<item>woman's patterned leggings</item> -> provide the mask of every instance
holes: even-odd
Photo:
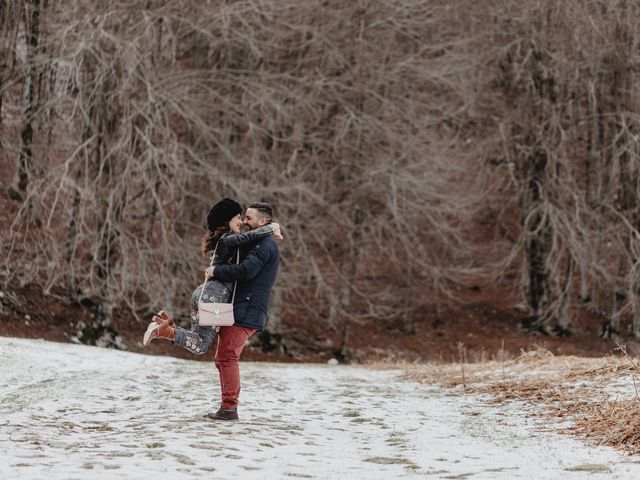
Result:
[[[198,302],[203,285],[199,285],[192,294],[191,309],[191,331],[175,326],[175,339],[172,344],[183,348],[197,355],[201,355],[207,352],[213,343],[217,335],[217,327],[199,326],[199,317]],[[205,283],[205,290],[202,296],[202,301],[206,302],[229,303],[231,296],[231,292],[227,285],[215,280],[210,280]]]

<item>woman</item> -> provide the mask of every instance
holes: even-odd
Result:
[[[241,234],[242,218],[242,208],[240,204],[229,198],[224,198],[211,208],[207,216],[207,226],[209,231],[203,240],[202,251],[205,255],[210,257],[213,266],[236,261],[236,250],[241,246],[251,244],[269,235],[273,235],[277,238],[282,238],[279,225],[275,222]],[[202,300],[206,302],[227,303],[231,300],[233,285],[206,278],[204,284],[198,286],[192,295],[191,310],[191,331],[175,326],[174,320],[165,312],[161,311],[155,316],[149,325],[143,339],[144,347],[156,338],[171,340],[173,345],[184,348],[197,355],[202,355],[209,349],[216,337],[218,330],[214,327],[199,326],[199,320],[198,301],[203,287]],[[215,253],[215,258],[211,258]]]

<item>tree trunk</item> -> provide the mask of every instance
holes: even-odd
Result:
[[[547,265],[547,260],[551,246],[552,228],[545,213],[541,191],[541,186],[546,174],[547,162],[546,152],[538,149],[528,161],[527,170],[529,170],[527,199],[524,210],[525,214],[523,225],[525,233],[525,254],[527,261],[528,280],[526,297],[530,313],[529,323],[531,327],[538,328],[548,327],[549,319],[545,317],[545,311],[549,298],[549,273]]]
[[[36,58],[40,34],[41,0],[25,0],[24,16],[26,49],[26,73],[23,91],[23,104],[21,137],[22,143],[17,163],[16,176],[14,180],[15,189],[20,193],[26,192],[33,167],[33,150],[32,152],[34,115],[37,109],[37,93],[39,89],[38,83],[40,79]]]
[[[570,255],[567,260],[564,283],[562,291],[562,296],[560,299],[560,304],[558,308],[558,333],[561,335],[568,333],[570,325],[570,315],[569,310],[571,302],[571,292],[573,287],[574,269],[575,263],[572,257]]]
[[[347,275],[345,275],[346,284],[344,285],[341,302],[341,309],[345,315],[341,336],[341,342],[338,355],[340,360],[349,360],[348,346],[352,321],[349,312],[353,298],[355,281],[359,256],[361,236],[361,229],[365,219],[365,212],[358,207],[355,207],[353,217],[352,227],[349,233],[349,246],[347,262]]]
[[[640,338],[640,261],[635,261],[630,272],[630,283],[629,294],[631,295],[632,315],[632,332],[635,338]]]

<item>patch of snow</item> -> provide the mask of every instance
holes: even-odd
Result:
[[[265,479],[290,477],[327,479],[454,478],[483,479],[588,479],[606,472],[606,479],[640,479],[638,458],[624,456],[611,448],[587,446],[579,440],[540,429],[541,425],[526,417],[527,409],[519,402],[501,406],[488,406],[481,397],[451,395],[443,388],[398,380],[400,371],[383,371],[347,366],[253,363],[241,363],[243,386],[239,422],[219,423],[203,418],[203,414],[217,409],[219,396],[218,375],[213,364],[82,346],[0,337],[0,479],[174,479],[217,478]]]

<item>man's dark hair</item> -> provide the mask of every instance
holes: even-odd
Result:
[[[267,220],[267,222],[271,222],[273,218],[273,211],[272,207],[268,204],[263,202],[254,202],[249,205],[248,208],[254,208],[258,213],[259,218],[263,218]]]

